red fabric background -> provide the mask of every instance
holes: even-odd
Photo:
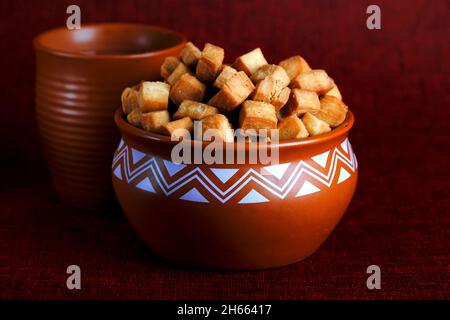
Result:
[[[449,298],[450,180],[449,134],[450,106],[449,48],[450,12],[448,1],[375,1],[382,8],[382,30],[371,31],[366,28],[366,8],[373,1],[131,1],[75,1],[82,9],[82,22],[127,21],[162,25],[182,32],[199,45],[209,41],[224,47],[229,58],[258,46],[262,48],[267,58],[273,62],[297,53],[303,54],[312,66],[326,69],[338,83],[347,103],[356,115],[357,123],[351,135],[351,141],[360,163],[360,181],[353,202],[341,223],[320,250],[306,261],[283,268],[257,272],[212,272],[186,268],[166,263],[153,256],[128,225],[120,211],[99,213],[78,211],[59,203],[51,186],[37,137],[33,108],[34,57],[31,45],[32,37],[48,28],[65,25],[65,8],[74,1],[0,1],[0,101],[2,113],[0,131],[0,297],[36,299],[135,299],[269,298],[274,299],[352,299]],[[82,270],[82,291],[68,291],[65,286],[65,268],[71,264],[79,264]],[[372,264],[380,265],[382,272],[382,290],[367,291],[365,269]]]

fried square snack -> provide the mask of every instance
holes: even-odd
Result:
[[[220,136],[223,142],[234,142],[234,137],[232,127],[229,122],[227,117],[221,114],[217,114],[206,117],[201,120],[202,130],[203,136],[208,129],[217,130],[216,134]]]
[[[310,71],[312,70],[308,64],[305,60],[305,59],[298,55],[297,56],[293,56],[284,60],[279,63],[279,65],[285,69],[291,81],[295,79],[299,74]]]
[[[248,77],[244,72],[240,71],[235,74],[225,83],[220,91],[214,96],[210,100],[208,104],[216,107],[225,112],[229,112],[241,104],[251,94],[254,89],[254,85]]]
[[[140,128],[142,127],[141,121],[142,111],[141,113],[140,109],[133,109],[127,116],[127,121],[134,126]]]
[[[320,109],[316,112],[314,114],[316,117],[326,122],[333,128],[338,126],[345,120],[348,108],[342,101],[335,97],[326,95],[320,99]]]
[[[180,119],[185,117],[189,117],[193,120],[200,120],[206,117],[212,115],[220,113],[217,108],[206,104],[195,101],[189,100],[184,100],[180,105],[178,109],[173,116],[174,119]]]
[[[289,100],[291,92],[291,89],[288,87],[283,88],[276,98],[272,99],[272,100],[271,104],[274,106],[277,111],[277,112],[286,105]]]
[[[282,120],[278,125],[279,135],[280,140],[284,140],[300,138],[305,138],[309,136],[309,133],[306,128],[302,121],[295,115],[290,115]]]
[[[160,73],[161,77],[167,80],[167,79],[172,73],[176,68],[180,62],[180,60],[176,57],[166,57],[162,65],[161,66]]]
[[[320,101],[318,96],[316,92],[311,91],[302,89],[294,88],[291,92],[291,96],[289,101],[288,106],[293,114],[300,116],[307,112],[314,113],[320,109]]]
[[[183,62],[186,66],[191,67],[195,67],[199,60],[201,56],[201,52],[198,47],[195,46],[192,42],[188,42],[182,50],[180,55]]]
[[[263,54],[260,48],[257,48],[241,56],[236,59],[232,66],[239,71],[244,71],[249,77],[260,68],[264,65],[268,64],[268,63]]]
[[[191,74],[191,72],[190,70],[184,63],[180,62],[176,67],[174,70],[166,80],[171,86],[175,85],[175,84],[181,77],[183,75],[187,73],[187,74]]]
[[[196,78],[190,74],[186,73],[181,76],[180,78],[170,90],[170,99],[177,105],[179,105],[185,100],[201,101],[204,97],[206,90],[206,85],[201,82]]]
[[[168,111],[167,110],[163,110],[161,111],[157,111],[146,113],[142,113],[141,118],[141,122],[142,126],[145,130],[158,133],[162,133],[163,131],[163,125],[169,122],[170,120],[170,116]]]
[[[179,138],[184,137],[183,131],[177,131],[178,129],[182,129],[186,130],[190,133],[193,129],[193,125],[194,126],[192,119],[188,117],[185,117],[180,119],[166,123],[162,125],[162,132],[167,135],[171,136],[172,140],[179,140]]]
[[[286,74],[284,70],[280,68],[284,74],[276,74],[270,75],[258,82],[251,98],[256,101],[260,101],[273,104],[274,100],[278,98],[282,91],[289,83],[289,79]]]
[[[243,103],[239,116],[239,125],[241,129],[245,130],[249,129],[253,129],[257,131],[257,132],[261,129],[266,129],[268,130],[277,128],[277,120],[276,111],[274,106],[268,103],[257,101],[248,100]]]
[[[331,131],[331,129],[329,125],[324,121],[307,112],[302,118],[302,121],[310,135],[314,136]]]
[[[342,101],[342,96],[339,89],[338,88],[338,87],[335,83],[335,85],[331,90],[326,93],[326,95],[331,96],[333,96],[337,98]]]
[[[302,73],[295,78],[293,82],[294,87],[303,89],[313,91],[320,95],[322,95],[326,93],[334,87],[334,83],[333,79],[329,77],[327,73],[323,70],[318,69]]]
[[[129,114],[130,113],[134,110],[138,108],[139,108],[139,92],[133,88],[126,87],[123,91],[121,97],[122,109],[125,114]]]
[[[220,72],[213,85],[217,88],[220,89],[221,89],[226,82],[234,75],[237,73],[237,70],[227,65],[222,65],[221,71]]]
[[[261,67],[255,72],[252,74],[251,79],[254,84],[256,84],[261,81],[270,76],[280,82],[282,87],[288,86],[290,82],[289,76],[283,68],[277,65],[269,64],[268,64]]]
[[[170,87],[167,83],[157,81],[153,82],[146,82],[148,81],[142,83],[139,92],[139,107],[143,113],[161,110],[166,110],[168,107],[168,99],[169,97]]]
[[[220,47],[213,45],[209,43],[206,43],[202,52],[196,68],[196,77],[200,80],[204,82],[213,82],[215,79],[224,59],[224,49]]]

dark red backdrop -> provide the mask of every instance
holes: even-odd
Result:
[[[0,131],[0,297],[41,299],[138,298],[160,299],[245,298],[297,299],[302,298],[449,298],[450,181],[449,132],[450,108],[449,46],[450,14],[449,1],[376,1],[382,9],[382,30],[371,31],[366,28],[366,9],[373,1],[118,1],[2,1],[0,5],[0,100],[2,113]],[[270,61],[276,62],[285,57],[299,53],[305,56],[312,66],[327,69],[340,87],[358,122],[350,138],[360,162],[360,182],[354,199],[344,219],[319,252],[304,262],[278,269],[258,272],[213,272],[188,269],[166,263],[155,258],[136,236],[120,212],[87,213],[69,208],[58,202],[51,187],[37,138],[33,109],[34,58],[31,45],[32,37],[44,30],[65,24],[67,6],[74,3],[81,5],[82,22],[127,21],[162,25],[182,32],[199,45],[209,41],[225,47],[228,58],[260,46]],[[68,291],[65,286],[65,269],[72,263],[82,267],[82,291]],[[380,265],[382,272],[382,290],[367,291],[365,269],[372,264]]]

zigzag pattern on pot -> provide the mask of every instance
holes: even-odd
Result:
[[[330,161],[330,165],[326,174],[304,161],[297,162],[289,175],[285,177],[286,172],[293,163],[287,163],[265,167],[259,172],[253,169],[248,170],[232,185],[224,190],[215,183],[198,167],[187,166],[183,164],[176,164],[166,160],[162,160],[163,165],[171,177],[180,172],[187,171],[182,176],[171,182],[166,178],[161,170],[162,165],[153,157],[149,157],[145,154],[126,145],[121,141],[113,161],[113,172],[118,179],[145,191],[157,193],[151,179],[157,184],[159,188],[166,196],[170,196],[184,186],[196,181],[211,195],[221,203],[226,203],[242,190],[247,184],[259,185],[270,194],[279,199],[284,199],[303,181],[302,185],[294,197],[304,196],[321,191],[324,188],[330,188],[337,174],[339,174],[336,184],[344,182],[356,171],[358,164],[348,139],[345,139],[339,147],[310,158],[325,170],[327,165]],[[212,173],[224,184],[239,171],[239,168],[211,168]],[[239,204],[266,202],[271,200],[252,188],[251,191],[238,202]],[[178,198],[182,200],[198,202],[211,202],[196,188],[194,187]],[[267,174],[286,181],[280,185],[266,178]],[[145,161],[138,163],[146,157]],[[133,163],[134,169],[129,165]]]

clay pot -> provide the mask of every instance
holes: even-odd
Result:
[[[184,36],[169,30],[152,26],[132,24],[96,24],[94,25],[83,25],[81,29],[70,31],[65,28],[51,30],[37,36],[33,43],[37,59],[36,82],[36,114],[40,133],[56,191],[63,201],[73,206],[83,208],[101,208],[111,203],[114,197],[109,170],[111,157],[119,139],[119,134],[113,122],[113,115],[120,103],[121,92],[127,86],[135,84],[142,80],[158,80],[160,67],[165,57],[179,54],[186,41]]]
[[[347,137],[354,121],[351,111],[343,124],[329,133],[301,140],[279,142],[279,164],[270,166],[243,164],[216,165],[198,164],[176,164],[171,161],[171,150],[175,143],[170,141],[168,137],[150,133],[134,127],[126,122],[120,110],[115,113],[115,121],[122,134],[122,140],[116,150],[112,167],[113,185],[119,201],[130,222],[140,236],[156,254],[171,261],[189,265],[219,269],[260,269],[286,265],[302,260],[314,253],[331,233],[343,215],[351,200],[357,183],[358,169],[357,161]]]

